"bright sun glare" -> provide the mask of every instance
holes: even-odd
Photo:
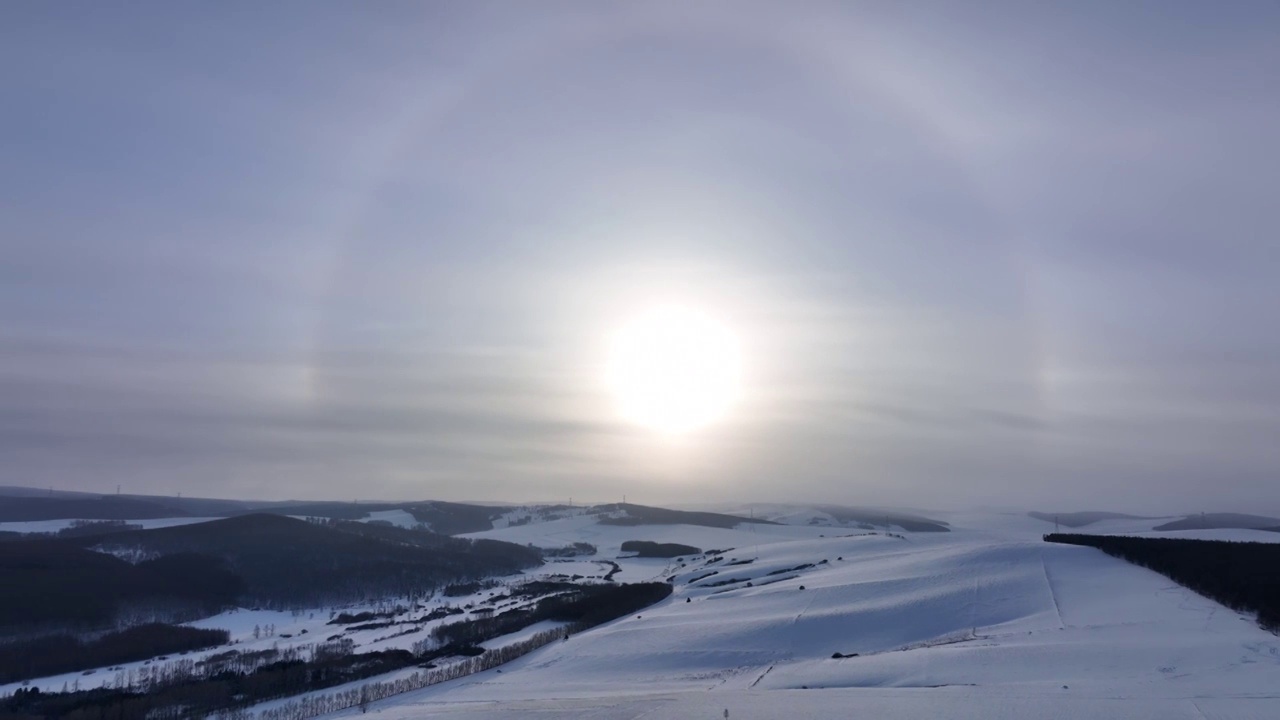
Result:
[[[677,434],[700,428],[722,417],[738,396],[742,362],[738,341],[726,327],[708,314],[687,307],[665,306],[648,311],[628,323],[613,337],[608,366],[608,383],[618,402],[622,415],[632,422],[666,433]]]

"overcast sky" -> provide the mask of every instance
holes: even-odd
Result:
[[[476,2],[3,2],[0,6],[0,484],[213,497],[411,499],[706,501],[831,501],[925,507],[989,504],[1055,509],[1280,511],[1280,4],[1273,2]],[[743,397],[720,422],[676,439],[624,422],[600,380],[606,338],[634,312],[663,301],[699,307],[733,329],[743,346]]]

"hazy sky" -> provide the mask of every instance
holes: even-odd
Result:
[[[822,500],[936,507],[990,503],[1054,509],[1280,511],[1280,4],[1273,2],[478,2],[451,2],[3,2],[0,16],[0,484],[204,496],[549,500]],[[722,422],[676,440],[622,422],[600,379],[606,338],[634,312],[673,301],[720,317],[744,346],[744,396]]]

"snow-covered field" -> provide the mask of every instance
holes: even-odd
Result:
[[[422,524],[410,513],[401,509],[381,511],[369,512],[362,522],[385,522],[399,527],[408,528],[413,528]]]
[[[1089,548],[1042,543],[1046,523],[1015,514],[975,513],[943,516],[956,530],[950,533],[858,534],[828,527],[740,527],[732,530],[684,526],[611,527],[576,518],[490,531],[479,536],[551,546],[580,541],[595,543],[607,558],[627,539],[643,539],[731,550],[711,565],[655,560],[620,560],[628,580],[676,575],[674,597],[642,612],[537,651],[495,671],[381,701],[369,710],[384,718],[718,718],[829,717],[920,718],[1280,718],[1280,639],[1258,628],[1253,619],[1223,608],[1157,575]]]

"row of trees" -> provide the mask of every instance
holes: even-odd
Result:
[[[406,650],[390,650],[359,654],[337,654],[306,659],[294,653],[281,653],[281,658],[245,674],[222,671],[215,665],[206,665],[183,659],[159,669],[133,673],[118,672],[115,680],[95,689],[60,693],[22,694],[0,699],[0,718],[64,718],[68,720],[91,720],[105,718],[117,720],[152,720],[169,716],[194,717],[359,681],[415,665],[422,661]]]
[[[435,646],[472,646],[503,635],[518,631],[535,623],[549,620],[569,623],[575,632],[602,624],[653,604],[669,596],[673,590],[668,583],[635,583],[620,585],[595,585],[575,586],[573,590],[541,599],[532,607],[508,610],[496,616],[440,625],[431,629],[430,637]]]
[[[1280,544],[1163,538],[1146,538],[1053,533],[1044,536],[1045,541],[1094,547],[1132,563],[1161,573],[1179,584],[1235,610],[1256,613],[1260,626],[1273,631],[1280,630]]]
[[[229,640],[229,631],[158,624],[147,624],[104,635],[93,640],[83,641],[75,636],[63,634],[36,638],[0,645],[0,684],[9,682],[148,659],[160,655],[196,650],[226,644]]]
[[[629,540],[622,543],[620,549],[624,552],[636,552],[638,557],[655,558],[674,558],[689,555],[701,554],[702,550],[696,547],[675,543],[661,543],[639,540]]]
[[[260,711],[256,715],[257,720],[303,720],[354,707],[366,709],[372,702],[491,669],[511,661],[553,642],[568,637],[564,630],[549,630],[537,633],[523,640],[438,668],[416,672],[405,677],[381,682],[375,682],[335,692],[312,695],[288,701],[276,707]],[[223,720],[249,720],[255,716],[250,710],[238,710],[214,716]]]

